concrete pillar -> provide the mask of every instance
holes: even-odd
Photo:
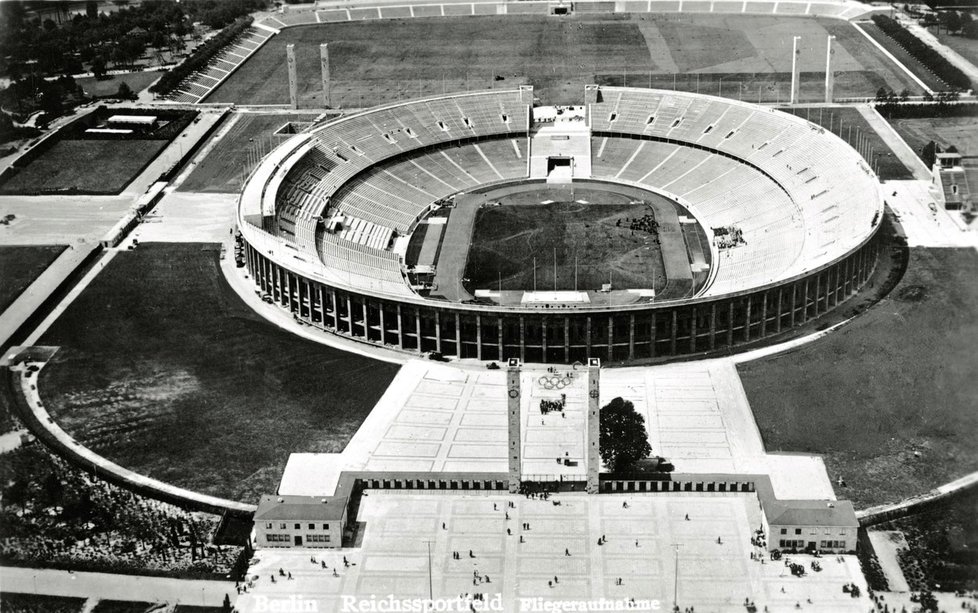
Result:
[[[290,101],[292,109],[298,109],[298,96],[297,71],[294,44],[288,44],[286,48],[287,52],[287,63],[289,87]]]
[[[520,316],[519,321],[519,332],[520,336],[519,340],[520,346],[520,361],[525,363],[525,332],[526,334],[525,318],[522,316]]]
[[[709,349],[711,350],[715,349],[716,325],[716,304],[714,301],[711,305],[710,321],[709,332]]]
[[[656,357],[657,324],[656,317],[656,312],[652,310],[650,321],[650,329],[649,352],[650,357]]]
[[[801,37],[794,36],[792,49],[792,69],[791,73],[792,77],[790,95],[790,104],[798,104],[800,100],[800,53],[801,55],[800,43]]]
[[[520,408],[521,402],[520,398],[521,394],[521,361],[511,357],[508,362],[507,373],[507,409],[509,449],[508,447],[509,489],[510,493],[518,493],[521,478],[521,412]]]
[[[476,318],[476,356],[477,360],[482,360],[482,334],[481,315],[477,313]]]
[[[461,340],[461,324],[460,315],[457,311],[455,314],[455,330],[456,352],[457,357],[461,359],[463,356]]]
[[[331,106],[330,93],[330,75],[329,60],[328,43],[324,43],[320,45],[320,57],[321,73],[324,105],[327,109]]]
[[[586,490],[588,494],[597,494],[599,490],[599,479],[601,463],[599,442],[600,438],[600,359],[591,357],[588,361],[588,389],[587,442],[587,457]]]
[[[690,330],[689,349],[690,353],[695,353],[696,349],[696,344],[697,324],[696,319],[697,315],[695,306],[690,309]]]
[[[420,309],[415,309],[416,338],[417,344],[416,349],[419,354],[423,353],[422,342],[422,333]]]
[[[613,347],[614,349],[613,341],[614,331],[613,333],[614,325],[614,317],[609,315],[608,320],[608,327],[607,350],[608,361],[613,361]]]
[[[435,311],[435,337],[436,347],[435,351],[440,354],[443,354],[441,331],[441,324],[440,311]]]
[[[828,34],[827,39],[826,61],[825,72],[825,103],[832,103],[833,99],[834,81],[834,76],[832,69],[831,61],[833,53],[833,41],[836,37]]]
[[[569,317],[564,316],[564,359],[565,363],[570,363],[570,345],[569,340],[570,330]]]
[[[497,359],[501,361],[503,359],[504,351],[503,335],[504,331],[503,319],[500,315],[497,319],[497,347],[498,355]]]
[[[629,335],[628,356],[629,360],[634,359],[635,355],[635,317],[633,313],[629,317]]]
[[[402,312],[402,308],[400,304],[397,304],[397,329],[398,349],[404,349],[403,335]]]
[[[548,363],[547,354],[548,340],[547,336],[548,332],[547,317],[543,316],[541,323],[541,331],[542,363]]]

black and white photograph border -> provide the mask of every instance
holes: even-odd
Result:
[[[0,14],[0,613],[281,613],[383,611],[978,612],[978,361],[978,199],[978,12],[973,5],[863,3],[852,0],[319,0],[3,0]]]

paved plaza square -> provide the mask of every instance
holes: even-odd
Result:
[[[342,550],[261,550],[249,575],[258,577],[251,590],[236,601],[239,612],[257,611],[258,596],[286,599],[290,593],[315,602],[318,611],[343,611],[342,596],[413,598],[427,598],[429,586],[428,552],[430,546],[432,596],[449,599],[465,594],[501,595],[506,611],[520,611],[520,598],[541,597],[548,600],[609,599],[660,600],[664,611],[671,607],[676,590],[680,607],[693,606],[696,611],[743,612],[745,597],[772,611],[804,610],[836,613],[866,611],[870,603],[865,597],[854,599],[842,591],[842,584],[856,583],[865,594],[865,584],[854,556],[823,557],[821,572],[810,571],[803,577],[793,577],[782,561],[752,561],[750,537],[762,520],[754,495],[614,495],[556,494],[546,501],[517,495],[487,493],[370,491],[363,499],[357,520],[364,526],[361,548]],[[811,556],[792,556],[808,568]],[[292,574],[292,580],[278,576],[279,567]]]

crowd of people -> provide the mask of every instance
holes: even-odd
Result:
[[[656,237],[656,242],[658,242],[658,231],[659,225],[653,214],[649,213],[638,218],[625,218],[624,221],[628,226],[631,231],[636,231],[645,232]],[[616,223],[616,227],[621,227],[623,221],[619,218]]]

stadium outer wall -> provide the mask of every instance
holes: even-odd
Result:
[[[306,277],[267,257],[245,241],[246,267],[258,288],[302,323],[353,339],[394,350],[419,354],[434,352],[451,357],[494,361],[518,356],[523,362],[570,363],[596,357],[612,362],[648,359],[667,359],[731,349],[784,333],[821,316],[854,295],[873,275],[881,249],[879,225],[858,247],[830,263],[782,281],[739,292],[717,296],[650,304],[601,308],[509,308],[425,300],[400,300],[334,287]]]

